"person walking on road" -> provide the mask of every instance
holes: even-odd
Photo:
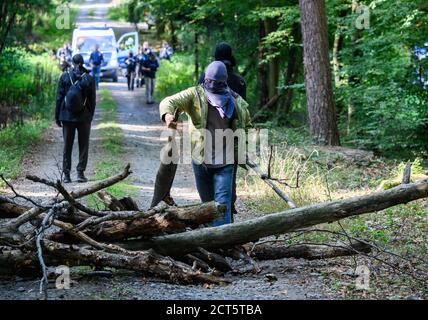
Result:
[[[144,83],[144,79],[143,66],[143,62],[148,58],[144,51],[144,47],[143,49],[142,45],[139,49],[139,53],[135,58],[137,63],[136,74],[136,84],[137,88],[142,87],[143,87]]]
[[[84,59],[80,54],[76,54],[72,59],[73,68],[64,72],[59,79],[56,95],[56,104],[55,117],[56,123],[63,131],[64,146],[63,155],[63,179],[64,183],[69,183],[72,181],[70,176],[72,161],[72,152],[76,131],[78,135],[79,155],[79,162],[77,166],[77,182],[88,182],[84,174],[87,166],[88,158],[90,132],[96,104],[96,95],[95,82],[93,78],[84,67]]]
[[[98,90],[99,89],[99,85],[101,74],[101,67],[104,62],[104,58],[102,53],[99,50],[99,46],[97,43],[95,46],[95,50],[91,53],[90,57],[89,62],[92,68],[92,76],[94,77],[96,85],[96,89]]]
[[[154,52],[150,50],[147,55],[148,55],[148,58],[143,61],[142,65],[142,69],[144,74],[146,89],[146,103],[149,104],[153,104],[154,102],[153,98],[155,87],[156,74],[157,70],[159,67],[159,63],[157,58]]]
[[[226,205],[227,209],[224,216],[213,222],[213,227],[233,222],[231,211],[233,191],[233,180],[235,163],[240,159],[245,163],[247,151],[242,149],[242,144],[246,144],[246,138],[244,134],[251,125],[247,102],[228,87],[227,82],[228,76],[225,64],[219,61],[214,61],[206,68],[204,83],[188,89],[166,98],[160,104],[160,116],[168,128],[172,127],[175,120],[174,114],[178,111],[188,114],[190,139],[192,143],[191,154],[197,189],[202,202],[214,201]],[[218,139],[218,134],[225,138],[226,142]],[[238,136],[238,142],[234,139]]]
[[[128,90],[132,91],[134,90],[134,86],[136,71],[136,67],[137,63],[132,51],[130,51],[128,57],[125,61],[127,68],[126,78],[127,77]]]

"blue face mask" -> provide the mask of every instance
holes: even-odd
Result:
[[[235,106],[234,100],[228,87],[226,83],[218,81],[210,80],[206,79],[204,82],[205,93],[207,100],[212,106],[216,108],[222,118],[227,117],[228,119],[232,118],[234,112]]]
[[[205,89],[212,93],[221,94],[221,93],[225,93],[228,91],[227,88],[227,84],[223,82],[213,80],[205,79],[204,85]]]

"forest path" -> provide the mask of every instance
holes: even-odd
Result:
[[[132,273],[117,271],[107,278],[104,273],[90,272],[84,268],[72,268],[72,277],[74,285],[68,290],[49,289],[49,299],[177,299],[181,300],[200,299],[210,300],[221,299],[229,300],[278,299],[319,299],[328,297],[322,277],[313,270],[319,265],[325,266],[328,262],[310,262],[292,259],[284,259],[275,261],[264,261],[257,263],[262,272],[256,274],[251,272],[251,266],[239,266],[250,271],[243,274],[228,274],[228,278],[233,281],[231,285],[208,288],[201,286],[183,286],[166,283],[158,280],[143,278]],[[117,156],[125,164],[130,162],[133,173],[129,179],[139,190],[138,201],[143,209],[148,208],[153,192],[153,185],[159,162],[159,152],[165,141],[159,137],[164,127],[159,118],[158,104],[146,105],[145,100],[145,88],[137,88],[132,92],[128,91],[125,78],[120,77],[118,83],[102,82],[100,87],[109,91],[117,105],[116,123],[121,128],[124,135],[123,146],[124,153]],[[18,191],[28,196],[43,200],[54,196],[53,190],[40,185],[36,185],[25,180],[25,174],[34,174],[52,179],[58,176],[57,160],[61,161],[63,144],[61,129],[53,125],[46,133],[41,143],[25,157],[22,176],[14,182]],[[0,280],[0,299],[38,299],[38,279],[24,279],[18,277],[14,279]],[[179,204],[199,201],[192,172],[190,165],[179,165],[171,194]],[[90,155],[87,173],[89,178],[94,177],[96,163],[103,160],[103,151],[100,144],[97,126],[101,117],[97,110],[94,120],[90,144]],[[89,24],[88,12],[95,10],[95,17],[106,14],[110,0],[101,1],[87,1],[82,4],[82,10],[78,17]],[[249,219],[253,214],[246,212],[238,215],[236,220]],[[265,278],[268,273],[274,274],[279,279],[272,283]],[[73,155],[73,165],[77,165],[77,143]],[[83,186],[73,182],[68,188],[73,189]]]

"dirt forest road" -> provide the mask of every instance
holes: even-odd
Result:
[[[275,261],[260,262],[258,266],[262,271],[257,274],[250,272],[243,274],[232,274],[227,276],[234,282],[230,285],[211,288],[205,288],[201,286],[180,286],[142,277],[130,272],[103,272],[93,271],[87,268],[72,268],[72,287],[68,290],[57,290],[52,286],[49,292],[49,299],[205,299],[311,299],[328,298],[327,290],[320,274],[313,271],[317,264],[326,264],[321,262],[310,263],[291,259]],[[124,154],[118,155],[124,164],[130,162],[133,173],[129,180],[139,188],[139,201],[142,208],[146,210],[152,197],[154,180],[159,161],[159,152],[163,143],[160,139],[162,124],[159,119],[158,104],[146,105],[144,88],[138,88],[133,92],[128,92],[124,77],[119,79],[118,83],[102,82],[100,87],[109,90],[117,105],[117,123],[124,133]],[[47,132],[41,143],[33,148],[25,159],[21,178],[14,182],[18,191],[26,195],[42,200],[54,195],[53,191],[43,186],[30,183],[23,178],[27,174],[35,174],[53,179],[59,175],[57,163],[62,159],[62,136],[60,128],[52,126]],[[39,279],[25,279],[17,277],[12,279],[0,279],[0,299],[41,299],[38,291]],[[172,192],[174,199],[181,204],[199,201],[190,165],[180,165]],[[113,2],[108,0],[89,1],[82,2],[77,22],[85,24],[104,22],[110,24],[105,18],[108,8]],[[87,174],[90,179],[95,175],[95,164],[103,159],[103,152],[100,147],[97,125],[99,121],[98,111],[94,120],[90,144],[90,156]],[[272,283],[267,281],[267,273],[274,273],[278,280]],[[77,162],[77,143],[73,156],[73,167]],[[125,24],[115,25],[125,30],[133,27]],[[74,182],[69,188],[82,187]],[[238,216],[238,219],[248,218],[248,214]],[[243,266],[250,271],[252,266]]]

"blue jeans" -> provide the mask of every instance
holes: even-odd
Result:
[[[207,167],[205,164],[199,165],[193,162],[192,163],[193,169],[195,177],[197,189],[202,202],[209,202],[214,200],[218,203],[226,205],[227,209],[223,216],[212,223],[213,227],[231,223],[232,185],[234,168],[233,164],[218,168]]]
[[[101,71],[101,67],[99,66],[94,66],[92,69],[92,76],[94,77],[96,85],[96,88],[98,91],[99,87],[100,77]]]

